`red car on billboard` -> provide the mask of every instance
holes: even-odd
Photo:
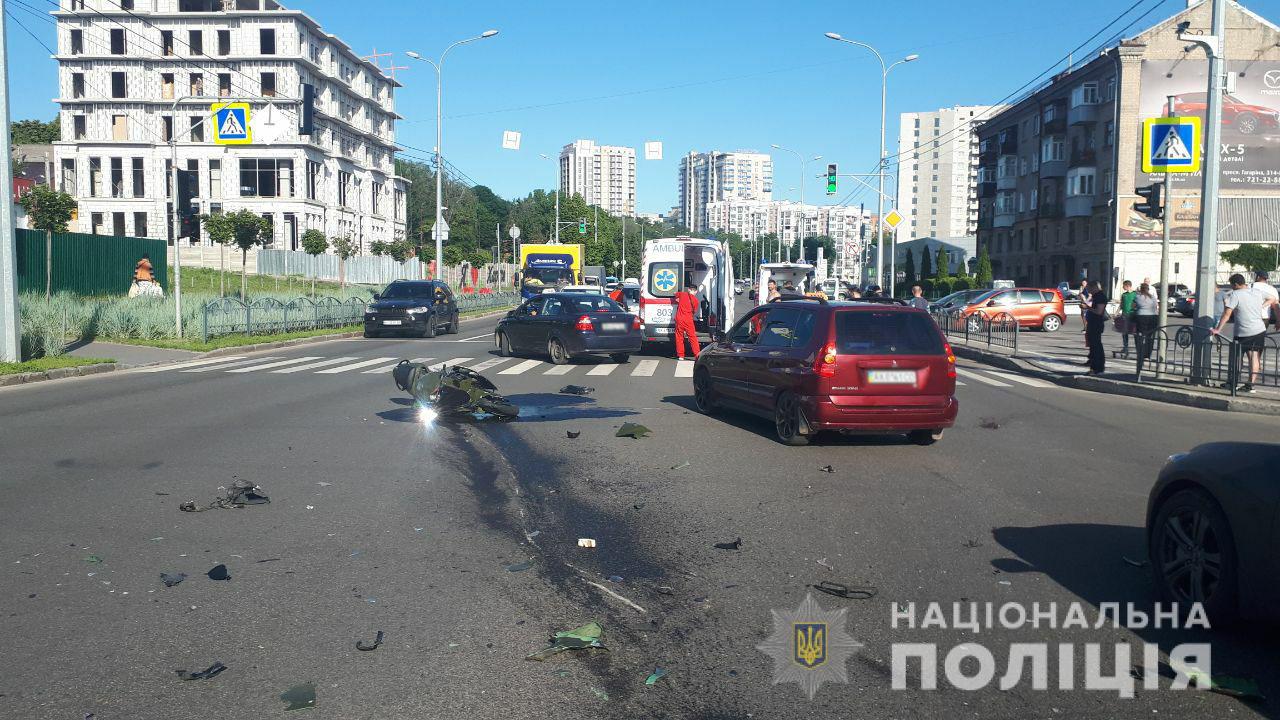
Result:
[[[1224,94],[1222,109],[1222,125],[1244,135],[1269,134],[1280,131],[1280,112],[1264,106],[1249,104],[1229,94]],[[1166,112],[1172,110],[1173,115],[1197,115],[1203,118],[1207,115],[1207,92],[1202,92],[1178,94],[1172,97],[1173,108],[1165,107]]]

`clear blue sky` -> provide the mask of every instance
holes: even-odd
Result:
[[[651,0],[633,3],[575,0],[462,2],[458,0],[284,0],[285,6],[303,10],[359,52],[396,50],[398,63],[416,66],[400,73],[398,136],[404,143],[429,150],[434,146],[434,75],[429,66],[406,58],[404,49],[435,56],[452,41],[496,27],[501,35],[453,50],[445,66],[445,156],[470,177],[509,198],[555,184],[555,165],[539,158],[578,138],[641,148],[647,139],[664,142],[663,161],[638,161],[638,206],[644,212],[666,212],[676,201],[678,157],[690,150],[769,149],[772,142],[838,162],[843,172],[873,170],[878,142],[879,67],[870,52],[822,37],[827,30],[876,45],[888,60],[916,52],[921,60],[895,69],[890,75],[888,144],[894,152],[898,113],[997,101],[1043,70],[1111,21],[1131,0],[1082,0],[1048,6],[1035,0],[988,0],[980,4],[938,0],[869,3],[757,0]],[[9,20],[11,113],[14,119],[55,115],[56,64],[24,31]],[[800,171],[794,155],[775,152],[775,197],[795,197]],[[1184,0],[1146,0],[1119,28],[1151,7],[1157,7],[1129,36],[1185,6]],[[10,12],[53,46],[53,25],[30,16],[11,0]],[[809,202],[828,202],[815,176],[824,169],[814,162],[807,167],[806,192]],[[1273,21],[1280,20],[1280,0],[1253,0],[1245,5]],[[520,152],[500,149],[503,130],[523,132]],[[49,10],[49,0],[22,0]],[[874,201],[869,192],[854,200]]]

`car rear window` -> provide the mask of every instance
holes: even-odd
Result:
[[[838,354],[867,355],[940,355],[944,353],[943,342],[940,334],[930,317],[922,313],[894,311],[870,311],[860,310],[839,312],[836,317],[836,341]]]
[[[622,308],[610,298],[603,296],[588,296],[580,298],[573,298],[570,302],[574,303],[575,312],[579,313],[600,312],[622,312]]]

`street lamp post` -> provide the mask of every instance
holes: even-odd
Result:
[[[877,200],[878,204],[877,223],[877,254],[876,270],[878,283],[883,280],[884,272],[884,259],[882,226],[884,213],[884,188],[886,119],[887,79],[889,71],[898,65],[917,60],[919,56],[915,54],[909,54],[902,59],[886,66],[883,56],[871,45],[861,42],[844,38],[837,33],[829,32],[824,35],[833,40],[863,47],[871,51],[880,63],[882,68],[881,117],[880,132],[880,145],[878,167],[879,184]],[[893,295],[893,278],[889,277],[889,294]]]
[[[811,158],[806,159],[802,153],[776,144],[771,144],[772,148],[795,154],[800,164],[800,186],[799,184],[800,198],[801,228],[803,227],[805,198],[804,189],[804,177],[805,173],[804,169],[807,162],[816,161],[822,159],[822,155],[816,155]],[[788,248],[788,261],[789,259],[789,246]],[[803,242],[803,237],[800,241]]]
[[[442,78],[443,64],[446,56],[454,47],[494,36],[500,31],[490,29],[477,36],[458,41],[448,46],[441,54],[438,61],[433,61],[416,52],[410,51],[406,53],[409,57],[428,63],[435,69],[437,77],[437,125],[435,155],[436,175],[435,222],[433,226],[433,234],[435,241],[436,277],[440,277],[443,264],[443,233],[442,182],[443,178],[442,157]]]

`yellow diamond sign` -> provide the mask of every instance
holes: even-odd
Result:
[[[891,229],[896,229],[896,227],[906,220],[896,209],[886,214],[882,222]]]

